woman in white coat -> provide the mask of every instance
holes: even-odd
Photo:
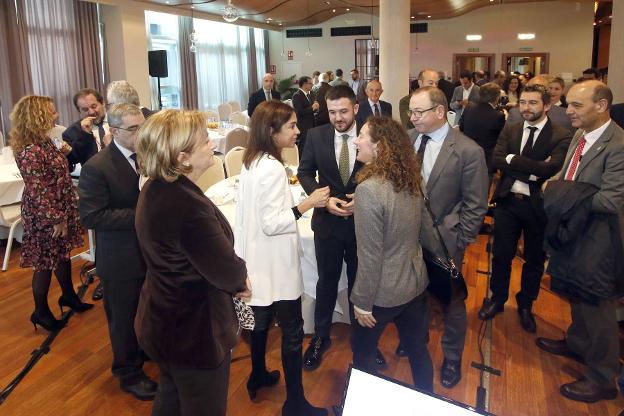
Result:
[[[327,410],[311,406],[305,398],[302,383],[302,357],[303,323],[301,308],[301,296],[303,292],[303,282],[300,264],[299,236],[296,222],[304,212],[315,207],[324,207],[329,197],[329,188],[319,188],[299,204],[295,206],[281,155],[282,148],[294,147],[298,133],[296,114],[291,107],[278,101],[263,102],[256,108],[251,119],[250,140],[243,159],[243,167],[240,175],[235,230],[235,252],[246,261],[252,288],[252,297],[249,303],[255,314],[255,327],[251,335],[252,371],[246,387],[252,400],[259,388],[276,384],[279,379],[279,371],[266,371],[265,356],[268,329],[275,316],[282,330],[282,363],[285,375],[287,397],[282,410],[282,415],[327,415]]]

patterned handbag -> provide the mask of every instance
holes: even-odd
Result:
[[[241,299],[233,297],[233,301],[235,310],[239,325],[239,333],[241,329],[253,330],[255,326],[255,321],[254,314],[252,308],[248,305]]]

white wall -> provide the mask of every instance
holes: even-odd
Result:
[[[479,48],[479,53],[496,53],[496,68],[501,67],[501,54],[519,52],[520,47],[533,47],[533,52],[550,52],[549,73],[556,74],[571,72],[576,77],[581,75],[582,70],[590,66],[593,35],[593,2],[551,1],[553,2],[519,3],[488,6],[452,19],[430,20],[428,34],[411,34],[411,64],[410,75],[416,77],[421,68],[430,67],[452,73],[452,53],[467,53],[469,48]],[[330,37],[330,27],[370,25],[371,21],[370,15],[352,13],[339,16],[320,25],[308,27],[323,27],[323,38],[310,38],[311,57],[305,56],[308,39],[289,39],[284,37],[284,51],[293,50],[295,59],[289,62],[300,62],[303,74],[310,74],[315,70],[321,71],[341,68],[347,72],[355,66],[354,40],[366,38],[366,36],[344,37]],[[280,55],[282,48],[282,32],[270,32],[269,40],[270,50],[270,64],[276,65],[278,79],[293,74],[281,72],[282,63],[290,61]],[[517,41],[517,33],[536,33],[536,39],[529,41]],[[465,41],[465,34],[480,33],[484,38],[478,42]],[[377,38],[378,19],[374,17],[374,33]]]

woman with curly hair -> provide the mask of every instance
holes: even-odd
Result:
[[[83,230],[80,226],[77,205],[77,196],[69,174],[67,159],[49,137],[49,132],[54,126],[56,112],[51,97],[35,96],[25,96],[20,99],[11,112],[10,117],[12,127],[9,134],[17,165],[25,184],[21,206],[21,213],[24,231],[21,252],[20,266],[34,268],[32,284],[35,309],[30,319],[35,327],[39,325],[50,331],[59,330],[63,325],[63,320],[56,320],[49,307],[47,298],[53,270],[62,290],[62,294],[58,301],[60,307],[67,306],[77,312],[82,312],[92,308],[92,304],[83,303],[77,295],[72,284],[70,251],[83,245]]]
[[[506,106],[510,108],[518,105],[518,101],[523,88],[523,86],[519,77],[515,75],[511,75],[503,84],[503,90],[508,99]]]
[[[358,185],[355,192],[355,207],[354,216],[357,245],[358,267],[357,275],[350,298],[354,306],[356,321],[352,328],[352,340],[353,361],[355,366],[374,373],[377,367],[375,361],[377,343],[388,322],[396,323],[402,345],[408,355],[414,383],[419,389],[432,392],[433,373],[432,364],[427,347],[428,331],[428,311],[426,290],[428,279],[419,240],[424,203],[420,191],[421,174],[420,164],[406,132],[398,122],[386,117],[372,117],[362,128],[355,142],[358,150],[357,159],[366,165],[357,175]]]

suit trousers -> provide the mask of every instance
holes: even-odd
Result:
[[[138,343],[134,327],[134,322],[144,278],[118,280],[100,276],[104,290],[104,306],[108,324],[113,356],[112,371],[115,376],[125,379],[142,375],[143,355]]]
[[[164,363],[158,363],[160,371],[160,379],[157,393],[152,410],[152,416],[225,416],[226,414],[231,355],[228,351],[223,361],[218,367],[211,369],[180,367]]]
[[[571,301],[571,312],[572,322],[567,331],[566,340],[568,347],[573,351],[583,357],[588,366],[586,377],[598,385],[613,388],[614,380],[619,372],[619,333],[616,312],[617,300],[602,300],[597,306],[583,302]]]
[[[511,193],[498,203],[494,215],[494,235],[492,269],[492,275],[490,285],[493,301],[503,305],[507,300],[509,293],[509,286],[512,263],[516,253],[518,241],[522,232],[524,239],[524,250],[525,262],[522,268],[521,289],[516,296],[518,308],[531,309],[533,303],[537,298],[544,269],[545,253],[543,249],[544,233],[546,224],[536,215],[529,199],[518,199]]]
[[[457,361],[461,360],[464,348],[467,328],[467,315],[465,301],[464,299],[454,297],[449,304],[443,306],[443,311],[444,329],[441,340],[441,345],[445,360]]]
[[[383,307],[373,306],[372,314],[377,322],[373,328],[363,327],[355,320],[352,325],[351,343],[353,354],[354,365],[370,373],[376,373],[378,367],[375,360],[378,341],[388,323],[394,322],[398,330],[401,345],[407,352],[411,370],[415,386],[423,390],[433,392],[433,373],[432,362],[427,348],[429,323],[428,312],[427,292],[424,292],[406,304],[393,307]]]
[[[354,235],[341,235],[334,232],[324,239],[315,234],[314,239],[319,279],[316,286],[316,300],[314,317],[315,321],[315,335],[324,338],[329,338],[333,314],[337,298],[338,286],[342,271],[343,261],[347,264],[348,295],[350,295],[357,272],[357,247]],[[351,322],[355,322],[352,304],[349,300],[349,314]]]
[[[255,326],[253,331],[258,332],[267,331],[275,316],[282,331],[282,354],[290,353],[301,350],[304,337],[301,298],[294,300],[287,300],[277,301],[268,306],[252,306],[255,319]]]

